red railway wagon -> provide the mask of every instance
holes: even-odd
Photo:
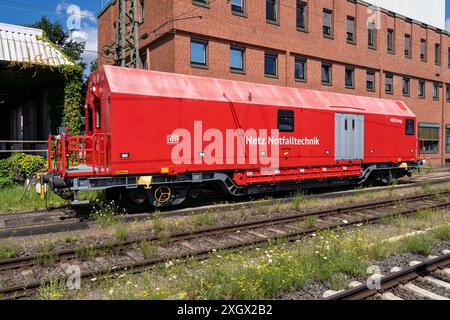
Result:
[[[423,163],[418,157],[415,116],[403,102],[382,99],[192,76],[109,66],[104,66],[90,76],[85,108],[86,112],[85,136],[71,136],[68,131],[49,138],[49,169],[51,173],[43,182],[50,182],[56,192],[76,199],[76,193],[81,190],[107,189],[108,198],[126,200],[129,205],[143,205],[148,203],[158,206],[179,204],[189,197],[197,198],[203,188],[218,187],[235,196],[286,190],[348,184],[360,184],[370,178],[386,183],[417,170]]]

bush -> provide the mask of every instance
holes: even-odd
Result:
[[[9,158],[0,160],[0,189],[10,187],[14,184],[14,180],[17,179],[19,180],[27,177],[31,177],[35,173],[45,171],[47,170],[47,163],[46,159],[40,156],[28,155],[21,153],[17,153]]]
[[[9,159],[2,159],[4,160],[0,160],[0,189],[2,188],[6,188],[11,187],[14,183],[14,177],[11,165],[11,160]]]
[[[27,155],[22,153],[18,153],[13,155],[10,159],[11,159],[12,170],[19,175],[29,177],[33,174],[42,170],[46,170],[47,164],[46,159],[40,156],[31,155]]]

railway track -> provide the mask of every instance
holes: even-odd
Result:
[[[68,207],[50,210],[51,211],[41,210],[0,214],[0,238],[20,237],[62,232],[81,230],[92,228],[96,224],[89,222],[90,205],[73,210]],[[328,192],[319,191],[315,194],[309,195],[308,198],[315,199],[330,199],[353,195],[358,195],[370,191],[382,191],[392,188],[396,190],[406,190],[418,187],[423,183],[423,179],[428,179],[430,185],[436,185],[448,183],[450,178],[446,172],[442,173],[440,172],[428,177],[419,176],[415,177],[416,181],[412,183],[407,183],[391,187],[374,187],[363,189]],[[254,201],[240,200],[235,200],[230,203],[209,204],[212,202],[206,202],[207,204],[197,207],[163,211],[163,217],[199,214],[206,212],[225,210],[237,210],[254,206]],[[146,212],[145,213],[131,214],[124,217],[124,222],[137,221],[142,221],[149,218],[152,213]],[[277,203],[282,204],[292,201],[291,197],[285,198],[276,198],[271,200],[271,204]],[[215,197],[208,200],[213,202]]]
[[[384,277],[380,277],[377,285],[369,284],[360,284],[348,290],[337,293],[326,298],[326,300],[357,300],[370,299],[393,300],[403,300],[409,297],[425,300],[450,300],[450,252],[441,256],[432,258],[424,262],[412,261],[409,267],[400,270]]]
[[[113,275],[119,272],[135,272],[159,263],[191,257],[206,258],[211,252],[219,250],[236,250],[254,247],[265,243],[269,240],[286,239],[298,239],[306,235],[322,230],[350,226],[363,223],[373,223],[382,218],[413,214],[423,209],[436,210],[450,207],[450,191],[433,193],[340,207],[323,210],[315,210],[287,215],[274,218],[267,218],[241,223],[210,227],[191,232],[145,237],[119,243],[107,244],[88,248],[51,252],[41,255],[23,257],[5,260],[0,260],[0,279],[4,279],[0,286],[0,295],[4,298],[20,298],[34,293],[41,285],[50,284],[50,278],[65,279],[65,268],[70,265],[80,266],[81,278],[86,279],[95,277]],[[145,256],[139,246],[143,242],[151,244],[155,250],[151,256]],[[86,251],[94,252],[93,256],[85,255]]]

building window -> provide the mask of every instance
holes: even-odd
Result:
[[[207,62],[208,44],[206,41],[198,40],[191,39],[190,50],[190,59],[191,65],[207,67]]]
[[[322,63],[322,69],[321,76],[322,84],[329,85],[333,84],[332,83],[332,65],[328,63]]]
[[[354,78],[355,72],[353,67],[346,67],[345,70],[345,87],[353,89],[354,87]]]
[[[447,84],[446,87],[446,101],[449,102],[450,102],[450,84]]]
[[[303,1],[297,0],[296,13],[296,25],[298,30],[306,31],[307,29],[307,3]]]
[[[295,80],[306,81],[306,59],[296,58],[295,61]]]
[[[332,27],[333,20],[332,11],[327,9],[324,9],[323,12],[323,32],[324,36],[331,37],[333,32]]]
[[[375,49],[376,47],[376,37],[377,33],[376,26],[374,23],[369,23],[368,26],[368,44],[369,48]]]
[[[367,91],[375,91],[375,72],[373,71],[367,71],[366,76],[366,87]]]
[[[273,22],[277,22],[278,20],[278,0],[266,0],[266,20]]]
[[[426,41],[425,39],[421,39],[420,46],[420,58],[422,62],[426,62],[427,54],[427,46]]]
[[[424,80],[419,80],[418,90],[418,94],[420,98],[425,98],[425,86],[426,84]]]
[[[140,0],[139,5],[140,3],[140,21],[141,23],[144,22],[145,18],[145,11],[144,0]]]
[[[293,132],[294,130],[294,111],[290,110],[278,110],[278,130],[281,132]]]
[[[404,53],[405,57],[410,58],[411,58],[411,36],[409,34],[405,34],[405,44]]]
[[[392,94],[393,92],[393,75],[391,74],[386,74],[385,85],[385,92],[388,94]]]
[[[447,124],[446,127],[446,152],[450,152],[450,125]]]
[[[233,13],[245,14],[245,0],[231,0],[231,8]]]
[[[245,58],[245,49],[242,48],[232,47],[230,49],[230,67],[231,71],[239,71],[243,72],[245,68],[245,62],[244,64]]]
[[[275,76],[276,78],[278,69],[277,66],[277,62],[278,58],[276,54],[266,53],[265,54],[265,60],[264,67],[265,75],[268,76]]]
[[[148,69],[147,56],[147,52],[143,52],[143,54],[142,52],[140,56],[141,64],[141,69],[146,69],[146,70]]]
[[[388,52],[393,53],[394,51],[394,30],[392,29],[388,29],[387,34],[387,50]]]
[[[403,77],[403,95],[405,96],[409,96],[410,94],[410,79],[405,77],[404,79]]]
[[[427,153],[439,153],[439,140],[440,126],[437,124],[433,124],[419,123],[419,128],[418,135],[419,145],[422,152]]]
[[[450,69],[450,46],[448,49],[448,66]]]
[[[439,100],[439,84],[437,83],[433,83],[433,99],[435,100]]]
[[[435,46],[435,63],[436,65],[440,65],[440,44],[436,43]]]
[[[355,43],[355,18],[351,16],[347,16],[347,42],[351,43]]]
[[[200,5],[204,5],[202,6],[208,5],[208,1],[210,0],[193,0],[192,3],[195,4]]]

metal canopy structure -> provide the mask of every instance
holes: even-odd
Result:
[[[39,29],[31,28],[20,26],[0,23],[0,62],[7,64],[18,62],[36,65],[42,65],[55,66],[67,64],[73,64],[66,56],[51,43],[45,39],[43,31]]]

